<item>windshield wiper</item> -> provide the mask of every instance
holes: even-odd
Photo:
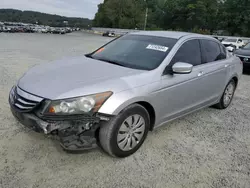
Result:
[[[101,58],[94,58],[91,54],[87,54],[84,56],[89,58],[98,60],[106,62],[117,65],[125,67],[125,66],[117,62],[105,59]]]
[[[94,59],[98,60],[110,63],[111,64],[120,65],[118,66],[126,67],[126,66],[117,62],[105,59],[100,58],[96,58]]]
[[[85,57],[92,58],[93,59],[92,55],[90,54],[86,54]]]

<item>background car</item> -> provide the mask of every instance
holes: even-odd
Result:
[[[244,47],[240,49],[235,51],[235,55],[240,58],[240,59],[243,63],[243,68],[244,72],[250,72],[250,43],[248,43],[248,44],[244,46]]]
[[[224,40],[223,39],[222,43],[227,49],[229,52],[232,52],[236,50],[237,49],[242,48],[240,47],[244,46],[244,43],[242,39],[238,38],[228,38]]]
[[[53,28],[55,29],[51,32],[54,34],[61,34],[62,30],[61,32],[61,28]]]
[[[71,28],[67,27],[68,28],[64,28],[66,29],[66,33],[71,33],[73,30]]]
[[[29,33],[34,33],[35,31],[31,28],[33,27],[25,27],[24,30],[24,32]]]
[[[41,31],[41,33],[48,33],[48,28],[42,28]]]
[[[104,33],[103,34],[102,36],[115,37],[115,33],[111,31],[108,31]]]
[[[8,26],[4,26],[3,28],[3,32],[11,33],[12,32],[12,28]]]

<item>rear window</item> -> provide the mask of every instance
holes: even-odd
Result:
[[[170,51],[177,41],[177,39],[161,37],[153,36],[137,35],[129,34],[131,35],[126,35],[114,41],[99,49],[91,55],[92,58],[108,62],[114,62],[123,66],[136,69],[148,70],[152,70],[158,67],[169,53]]]

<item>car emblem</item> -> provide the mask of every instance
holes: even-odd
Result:
[[[246,62],[250,59],[247,58],[242,59]]]

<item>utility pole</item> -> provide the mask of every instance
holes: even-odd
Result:
[[[148,8],[146,0],[144,0],[146,3],[146,8],[145,19],[144,26],[144,30],[146,30],[147,24],[148,12]]]

